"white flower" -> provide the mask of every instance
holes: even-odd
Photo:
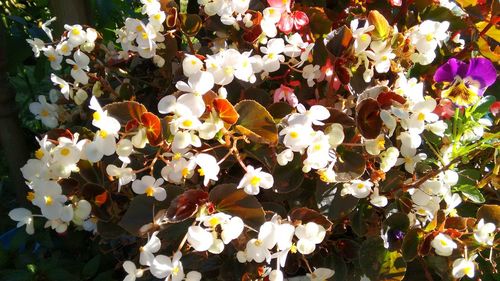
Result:
[[[50,220],[60,219],[63,209],[63,203],[65,203],[67,199],[66,196],[62,195],[62,188],[56,181],[38,180],[33,182],[34,198],[32,201],[32,203],[40,208],[43,216]]]
[[[156,200],[161,201],[165,200],[167,195],[165,189],[160,186],[165,182],[162,178],[156,179],[151,176],[145,175],[139,180],[133,181],[132,186],[132,190],[137,194],[145,194],[150,197],[154,197]]]
[[[410,133],[414,133],[418,134],[422,133],[425,127],[425,122],[434,122],[438,121],[439,117],[433,112],[436,107],[436,101],[433,99],[429,99],[422,102],[417,103],[413,106],[412,110],[412,114],[409,120],[408,125]]]
[[[335,123],[330,125],[327,131],[328,132],[327,134],[331,148],[335,148],[339,145],[344,141],[345,136],[342,125],[338,123]]]
[[[421,161],[427,159],[427,154],[423,153],[416,154],[416,149],[407,147],[408,146],[402,146],[401,149],[401,155],[404,157],[402,158],[397,159],[396,165],[400,165],[404,163],[405,167],[405,170],[409,173],[413,174],[415,169],[416,164]]]
[[[176,84],[177,89],[181,91],[194,94],[199,96],[203,95],[214,87],[214,78],[212,74],[204,71],[200,71],[190,76],[187,83],[183,81],[178,81]]]
[[[67,30],[68,42],[74,47],[76,47],[82,44],[86,41],[86,33],[83,29],[81,25],[67,25],[67,24],[63,27]]]
[[[136,175],[132,169],[133,168],[126,167],[126,166],[125,162],[121,167],[118,167],[112,164],[111,164],[106,167],[106,171],[109,176],[118,178],[118,192],[120,191],[121,187],[122,186],[127,184],[135,180],[136,176]]]
[[[372,39],[368,32],[372,31],[375,27],[373,25],[369,25],[368,21],[365,21],[364,27],[360,27],[358,18],[351,21],[350,25],[352,32],[353,38],[355,39],[353,44],[354,46],[355,53],[359,53],[366,50],[367,48],[370,44],[372,40]]]
[[[17,208],[12,210],[11,210],[8,215],[9,215],[10,219],[18,222],[16,226],[18,228],[24,226],[22,225],[26,225],[26,233],[30,234],[30,235],[34,234],[34,224],[32,212],[27,209],[23,208]]]
[[[189,77],[201,71],[201,70],[203,66],[203,62],[197,57],[193,55],[187,54],[186,55],[184,59],[183,58],[182,67],[185,77]]]
[[[127,261],[124,262],[122,266],[127,274],[123,281],[135,281],[137,277],[138,278],[141,278],[143,275],[144,271],[141,269],[137,269],[135,265],[132,261],[127,260]]]
[[[366,151],[370,154],[375,156],[380,154],[381,151],[385,149],[385,135],[381,134],[374,139],[365,139],[364,142]]]
[[[92,96],[90,103],[89,108],[95,111],[93,114],[93,119],[92,124],[96,127],[109,134],[116,136],[121,127],[120,123],[115,118],[108,116],[108,112],[103,110],[98,101],[96,97]]]
[[[68,42],[69,41],[61,41],[56,47],[56,51],[62,56],[70,56],[71,54],[72,49],[73,49]]]
[[[69,98],[72,94],[72,90],[70,87],[69,83],[52,73],[51,76],[51,80],[54,84],[54,85],[58,86],[61,92],[68,101],[69,99]]]
[[[431,245],[435,250],[436,254],[443,256],[449,256],[452,254],[453,250],[457,248],[457,244],[453,241],[451,237],[446,234],[440,233],[432,240]]]
[[[342,196],[349,194],[357,198],[364,198],[368,196],[371,193],[372,189],[373,183],[369,181],[355,180],[354,180],[349,183],[344,184],[344,187],[341,192]]]
[[[200,272],[196,271],[189,271],[191,272],[187,273],[185,281],[201,281],[202,276]]]
[[[322,74],[320,70],[320,66],[318,65],[307,64],[303,69],[302,75],[305,80],[306,78],[309,87],[313,87],[315,83],[314,81],[316,78],[316,80],[320,78]]]
[[[484,223],[484,219],[481,219],[476,226],[474,230],[474,237],[476,241],[484,245],[487,245],[492,246],[493,244],[494,236],[495,230],[496,232],[496,227],[494,223]]]
[[[218,174],[220,170],[220,168],[215,157],[209,154],[203,153],[201,153],[195,156],[195,160],[196,164],[201,168],[199,170],[198,168],[199,175],[204,177],[203,185],[208,186],[209,181],[212,180],[217,181],[218,179]]]
[[[181,281],[185,275],[183,269],[182,263],[180,261],[182,254],[181,252],[176,252],[171,259],[171,258],[164,255],[160,255],[156,256],[150,268],[151,274],[157,278],[162,279],[170,277],[170,281]]]
[[[385,73],[389,71],[391,65],[391,61],[397,56],[392,52],[390,45],[386,46],[386,41],[373,41],[370,46],[373,51],[366,51],[367,56],[374,61],[375,68],[378,73]]]
[[[37,38],[32,38],[34,39],[28,39],[26,40],[32,48],[32,52],[34,53],[35,57],[39,57],[42,50],[45,49],[45,44],[41,39]]]
[[[58,123],[58,117],[57,108],[54,104],[47,103],[45,96],[40,95],[38,98],[39,102],[34,102],[29,105],[30,112],[37,116],[34,118],[41,120],[43,124],[49,128],[53,128],[57,127]]]
[[[247,167],[246,173],[239,183],[237,187],[238,189],[243,188],[246,193],[252,195],[257,195],[259,192],[259,188],[269,189],[273,186],[274,180],[271,174],[265,172],[261,172],[262,168],[253,169],[255,168],[249,164]]]
[[[161,247],[161,242],[159,238],[157,237],[158,231],[155,231],[149,239],[147,243],[139,249],[140,253],[140,261],[139,259],[140,264],[147,266],[151,266],[153,262],[154,258],[153,254],[159,251]]]
[[[449,27],[450,23],[447,21],[439,22],[428,20],[426,20],[417,27],[417,30],[410,35],[411,43],[415,46],[419,53],[425,54],[431,52],[433,53],[437,46],[441,44],[441,42],[447,38],[447,31]]]
[[[278,164],[282,166],[284,166],[289,162],[293,160],[294,156],[294,154],[292,150],[290,149],[285,149],[276,156]]]
[[[379,195],[379,189],[375,187],[373,192],[370,196],[370,203],[375,206],[378,207],[384,207],[387,205],[388,201],[387,197],[382,195]]]
[[[260,49],[263,54],[265,54],[263,57],[263,69],[267,72],[271,73],[277,71],[280,67],[280,63],[285,62],[285,57],[281,54],[285,50],[285,46],[284,41],[281,37],[276,39],[270,39],[267,44],[267,47],[261,47]]]
[[[317,125],[321,126],[325,124],[321,121],[328,119],[330,117],[330,113],[327,108],[321,105],[314,105],[307,111],[303,104],[298,104],[296,108],[299,113],[295,113],[290,115],[288,119],[288,122],[291,126],[296,125],[304,125],[306,126]]]
[[[381,160],[380,169],[384,172],[388,172],[396,163],[398,159],[399,154],[399,150],[395,147],[391,147],[379,154],[381,155],[379,156]]]
[[[472,256],[469,260],[462,258],[456,259],[453,263],[452,274],[454,278],[458,278],[459,279],[466,275],[470,278],[473,278],[475,274],[475,265],[473,261],[476,256]]]
[[[200,226],[190,226],[188,229],[187,236],[187,240],[190,245],[197,251],[207,251],[213,245],[214,241],[214,237],[211,232],[207,231],[207,230]]]
[[[84,85],[88,84],[89,77],[85,71],[89,71],[89,64],[90,60],[88,56],[79,50],[77,50],[74,54],[74,60],[68,59],[66,59],[66,62],[72,66],[71,72],[71,76],[75,79],[75,82],[80,83]]]
[[[316,245],[322,242],[326,234],[326,231],[324,227],[320,225],[313,222],[309,222],[305,225],[301,225],[297,226],[295,230],[295,234],[299,240],[298,239],[297,246],[297,250],[301,253],[305,255],[312,253],[315,249]]]
[[[392,137],[393,134],[396,128],[397,124],[396,118],[387,110],[382,110],[381,109],[380,116],[384,124],[389,130],[388,137]]]
[[[283,273],[282,271],[278,269],[273,269],[269,275],[269,280],[272,281],[283,281],[284,279]]]
[[[326,268],[316,268],[313,273],[309,274],[307,274],[307,277],[309,277],[311,281],[323,281],[327,280],[333,276],[335,272],[336,271]]]
[[[279,135],[285,135],[283,141],[284,145],[291,149],[294,152],[301,152],[309,146],[313,130],[310,126],[297,124],[295,125],[289,126],[280,131]]]
[[[50,63],[52,69],[56,70],[60,70],[61,68],[62,57],[52,46],[48,46],[43,50],[45,55]]]

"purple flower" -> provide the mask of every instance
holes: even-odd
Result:
[[[483,94],[486,88],[493,84],[496,80],[496,70],[491,61],[485,58],[471,58],[468,64],[452,57],[448,62],[438,68],[434,75],[435,82],[444,82],[444,88],[441,94],[443,98],[447,98],[451,100],[459,106],[467,106],[476,103]]]

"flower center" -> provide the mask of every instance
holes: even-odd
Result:
[[[61,148],[60,154],[63,156],[68,156],[70,154],[70,150],[67,148],[63,148],[62,150]]]
[[[178,274],[180,270],[179,266],[177,266],[172,269],[172,274],[173,276],[177,276],[177,274]]]
[[[71,32],[73,34],[71,35],[77,36],[81,34],[81,31],[77,28],[73,28]]]
[[[186,127],[191,127],[193,123],[191,120],[187,119],[188,120],[184,120],[182,123],[183,126]]]
[[[57,58],[53,55],[49,55],[48,58],[48,59],[50,62],[54,62],[56,59]]]
[[[42,149],[38,149],[35,153],[35,157],[38,159],[39,159],[43,158],[44,154],[44,153]]]
[[[360,38],[361,41],[366,42],[368,40],[369,36],[368,34],[362,34]]]
[[[209,224],[212,228],[218,225],[219,223],[220,225],[220,219],[217,217],[214,217],[210,218],[208,222]]]
[[[205,173],[203,169],[201,167],[200,169],[199,167],[198,172],[200,175],[201,176],[205,176]]]
[[[261,178],[257,176],[253,176],[251,180],[250,179],[250,184],[253,186],[258,186],[261,181]]]
[[[425,38],[427,42],[429,42],[433,40],[434,38],[433,34],[430,33],[426,35]]]
[[[297,138],[298,137],[298,133],[294,131],[290,133],[290,136],[293,138]]]
[[[28,192],[27,197],[26,195],[27,200],[31,202],[32,201],[35,199],[35,193],[33,192]]]
[[[363,189],[364,188],[364,184],[363,183],[359,183],[355,186],[359,189]]]
[[[189,169],[187,168],[183,168],[181,174],[182,172],[182,175],[185,179],[187,177],[189,173]]]
[[[420,121],[424,121],[425,119],[425,114],[423,113],[419,113],[417,119]]]
[[[100,113],[96,111],[96,112],[93,113],[93,119],[97,121],[101,120],[102,117]]]
[[[145,191],[146,195],[150,197],[152,197],[154,193],[154,188],[152,186],[148,186]]]
[[[50,196],[44,196],[45,205],[50,206],[53,204],[53,198]]]

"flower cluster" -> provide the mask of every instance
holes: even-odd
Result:
[[[496,61],[474,54],[466,62],[453,58],[468,49],[459,46],[452,17],[437,21],[407,2],[401,9],[423,14],[413,26],[389,23],[390,13],[352,6],[341,16],[317,7],[306,7],[291,0],[268,0],[265,7],[261,1],[199,0],[200,13],[187,14],[187,1],[141,0],[144,19],[128,18],[116,33],[119,52],[92,28],[68,26],[60,41],[46,44],[39,39],[28,40],[36,56],[43,52],[58,75],[52,73],[51,80],[68,101],[60,105],[58,93],[40,97],[29,108],[47,128],[57,128],[38,140],[40,148],[21,170],[30,188],[28,198],[40,211],[40,216],[20,207],[8,214],[31,235],[34,231],[33,217],[47,218],[46,226],[65,233],[70,225],[101,235],[106,231],[103,222],[124,230],[121,234],[136,237],[138,248],[122,263],[128,281],[150,275],[162,280],[194,280],[224,276],[223,269],[202,271],[201,266],[192,264],[194,259],[220,264],[220,258],[240,261],[233,264],[246,279],[280,281],[289,276],[305,274],[312,280],[349,279],[341,274],[365,275],[374,280],[405,273],[406,265],[431,254],[451,268],[446,276],[473,278],[478,271],[477,258],[487,262],[485,251],[493,252],[498,223],[492,215],[499,207],[483,203],[498,189],[498,105],[487,91],[497,81]],[[67,114],[68,108],[86,122],[83,129]],[[126,203],[120,206],[112,202],[117,196]],[[226,280],[241,279],[227,273]],[[65,55],[67,65],[60,64]]]

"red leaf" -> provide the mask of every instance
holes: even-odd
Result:
[[[224,121],[230,124],[234,124],[238,121],[239,115],[232,104],[226,99],[217,98],[213,100],[213,104],[215,109],[218,113],[220,118]]]
[[[157,146],[162,140],[162,128],[160,119],[154,114],[149,112],[148,112],[141,114],[141,123],[146,129],[146,135],[150,144],[154,146]]]
[[[129,121],[128,121],[125,127],[125,131],[128,132],[136,130],[139,126],[140,125],[138,121],[139,120],[134,119]]]
[[[357,112],[356,121],[357,126],[362,136],[368,139],[375,139],[379,134],[381,130],[382,126],[382,120],[380,117],[380,109],[379,105],[377,101],[371,98],[368,98],[364,100],[357,106],[356,111]]]
[[[100,194],[95,197],[95,204],[100,207],[107,201],[107,193],[106,191]]]
[[[167,217],[170,221],[175,222],[182,221],[191,217],[197,212],[199,207],[207,202],[208,197],[208,193],[204,191],[196,189],[191,189],[178,196],[171,202],[170,206],[167,211]]]
[[[380,105],[381,108],[387,109],[389,108],[396,103],[397,104],[403,105],[406,103],[406,99],[403,97],[393,92],[383,92],[378,95],[377,100]]]
[[[496,117],[499,115],[500,111],[500,101],[496,101],[490,106],[490,110],[492,114]]]

